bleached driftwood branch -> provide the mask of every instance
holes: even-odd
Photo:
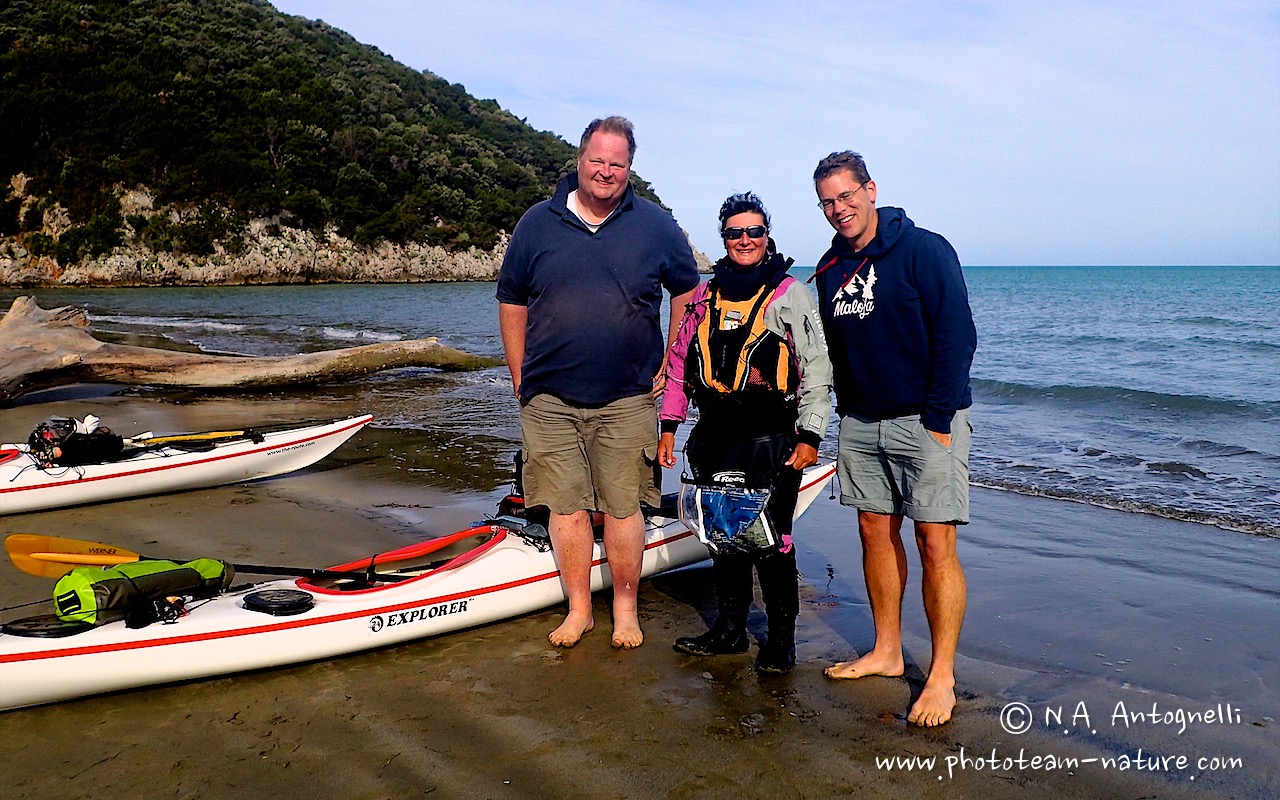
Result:
[[[439,343],[434,337],[278,357],[215,356],[101,342],[89,335],[87,314],[80,308],[41,309],[32,297],[18,297],[0,323],[0,405],[7,404],[26,393],[50,387],[89,382],[213,389],[254,389],[315,384],[358,377],[383,370],[412,366],[432,367],[452,371],[480,369],[503,363],[497,359],[478,356]]]

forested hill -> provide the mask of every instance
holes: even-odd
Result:
[[[0,191],[0,236],[61,265],[102,256],[124,245],[168,254],[237,253],[251,220],[268,220],[271,231],[333,232],[357,246],[428,244],[450,251],[492,248],[532,203],[545,198],[572,163],[575,148],[554,134],[536,131],[491,100],[475,100],[462,87],[428,72],[417,72],[322,22],[284,15],[262,0],[11,0],[0,7],[0,177],[10,191]],[[453,31],[422,31],[423,38],[461,35]]]

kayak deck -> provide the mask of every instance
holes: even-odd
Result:
[[[229,484],[272,477],[304,468],[329,455],[369,422],[373,416],[368,414],[339,420],[249,429],[239,432],[222,431],[151,439],[155,444],[130,451],[125,458],[101,463],[62,467],[39,465],[23,445],[4,445],[0,450],[8,457],[0,463],[0,514],[19,513]]]

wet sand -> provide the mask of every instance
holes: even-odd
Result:
[[[821,499],[796,528],[804,594],[797,670],[789,676],[756,677],[753,654],[696,660],[669,649],[675,636],[698,632],[714,610],[708,569],[692,568],[647,582],[640,593],[647,645],[624,653],[609,648],[606,598],[597,599],[597,629],[572,651],[556,650],[544,641],[560,614],[551,610],[408,645],[308,665],[131,692],[0,714],[0,781],[7,797],[267,798],[323,794],[355,798],[414,797],[824,798],[829,797],[1275,797],[1280,790],[1276,619],[1280,610],[1280,542],[1200,526],[976,489],[973,523],[961,532],[970,596],[959,666],[961,701],[954,722],[935,731],[912,728],[904,720],[929,654],[914,557],[906,607],[908,678],[833,682],[821,676],[826,664],[869,649],[871,633],[851,513]],[[404,435],[368,430],[314,468],[271,481],[0,519],[0,533],[43,533],[110,542],[149,554],[319,566],[458,529],[490,512],[500,492],[494,482],[459,487],[456,454],[436,456]],[[0,411],[0,439],[24,438],[33,423],[53,413],[95,413],[122,432],[187,430],[347,413],[321,404],[226,399],[178,404],[142,397],[96,397],[73,403],[43,403]],[[20,572],[0,563],[0,606],[47,597],[52,583]],[[1236,723],[1178,725],[1174,717],[1222,707]],[[1187,758],[1190,766],[1135,764],[1140,747],[1145,757]],[[1231,770],[1197,768],[1198,758],[1240,758]],[[883,766],[876,759],[934,758],[933,766]],[[1117,709],[1158,714],[1160,720],[1120,721]],[[1049,758],[1079,758],[1073,766],[1050,769]],[[764,616],[755,611],[750,624],[759,634]]]

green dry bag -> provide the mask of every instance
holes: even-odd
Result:
[[[235,576],[231,565],[219,560],[201,558],[181,564],[163,560],[147,560],[107,567],[77,567],[59,579],[54,589],[55,614],[62,620],[97,625],[124,619],[132,612],[148,607],[157,599],[172,595],[189,596],[198,599],[214,596],[228,587]]]

